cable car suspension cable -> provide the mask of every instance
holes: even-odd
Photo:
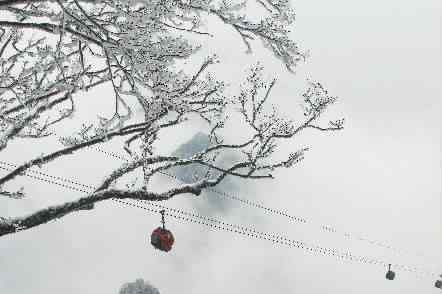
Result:
[[[176,214],[167,213],[167,215],[183,220],[208,226],[217,229],[229,231],[247,236],[287,245],[291,247],[301,248],[310,253],[319,253],[325,255],[334,256],[340,259],[369,264],[380,265],[384,267],[389,263],[377,259],[354,255],[348,252],[342,253],[335,249],[309,245],[303,242],[289,239],[287,237],[269,233],[260,232],[252,228],[239,225],[229,224],[211,217],[203,216],[193,213],[186,212],[175,208],[170,208],[148,201],[134,200],[160,209],[150,209],[146,207],[127,202],[117,199],[111,199],[127,205],[144,209],[154,212],[158,212],[161,210],[169,210],[175,212]],[[95,190],[95,187],[77,182],[66,178],[51,175],[38,171],[32,170],[28,170],[23,174],[29,177],[35,179],[51,184],[56,185],[79,192],[88,194]],[[394,267],[410,272],[432,276],[438,275],[428,271],[409,266],[394,263]],[[71,186],[60,182],[61,181],[91,189],[91,192],[84,189]],[[12,167],[17,166],[0,160],[0,164],[8,165]],[[32,174],[43,175],[54,180],[49,180]],[[0,166],[0,169],[10,171],[14,168],[7,168]],[[209,223],[208,222],[218,223],[218,225]],[[184,215],[188,217],[179,216],[178,214]],[[194,219],[201,219],[204,221],[199,221]]]
[[[231,195],[225,192],[209,187],[208,190],[221,197],[240,202],[246,205],[263,210],[271,214],[279,215],[287,218],[292,221],[304,224],[309,224],[317,227],[321,230],[328,233],[334,233],[339,234],[348,239],[365,242],[371,245],[386,249],[387,249],[401,255],[411,255],[427,259],[427,256],[418,252],[412,252],[389,245],[385,242],[383,242],[369,238],[364,237],[359,234],[342,231],[331,225],[327,225],[316,223],[303,217],[292,215],[280,210],[267,207],[259,203],[240,197]],[[106,155],[112,157],[128,162],[128,159],[112,152],[103,150],[98,147],[93,148],[93,149]],[[181,183],[186,183],[176,176],[160,170],[160,173],[168,177],[172,178]]]
[[[276,244],[280,244],[295,248],[303,249],[308,253],[312,254],[317,253],[324,256],[331,256],[344,261],[361,263],[362,264],[370,264],[385,267],[390,263],[374,258],[356,255],[348,251],[346,252],[331,248],[308,244],[304,242],[291,239],[281,235],[258,231],[253,228],[235,224],[231,224],[209,217],[203,216],[193,213],[186,212],[178,209],[168,207],[147,201],[135,200],[126,200],[114,199],[115,201],[125,205],[143,209],[153,212],[158,212],[164,209],[167,215],[177,219],[204,225],[215,229],[227,231],[243,235],[243,236],[266,240]],[[421,275],[434,276],[438,275],[413,267],[401,264],[391,264],[397,269],[413,273],[420,278]],[[146,204],[151,207],[144,206]]]

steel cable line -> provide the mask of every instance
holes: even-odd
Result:
[[[240,202],[246,205],[266,211],[268,213],[283,216],[295,222],[303,224],[309,224],[317,227],[324,232],[339,234],[345,237],[345,238],[363,242],[382,248],[387,249],[401,255],[411,255],[422,258],[428,258],[428,256],[418,252],[412,252],[389,245],[385,242],[383,242],[369,238],[364,237],[359,234],[342,231],[331,225],[318,224],[310,220],[308,220],[303,217],[292,215],[280,210],[267,207],[259,203],[223,192],[210,187],[206,190],[208,190],[221,197]],[[128,163],[129,160],[124,157],[109,151],[102,150],[101,148],[96,147],[92,149],[112,157],[117,158]],[[176,176],[159,170],[159,173],[175,180],[181,183],[186,183]]]
[[[264,210],[271,213],[280,215],[301,223],[308,224],[313,224],[303,218],[290,215],[282,211],[276,209],[272,209],[255,202],[235,196],[230,195],[226,193],[212,188],[206,189],[209,190],[228,199],[239,201],[247,205]],[[354,234],[344,233],[343,235],[348,238],[355,239],[361,241],[365,241],[373,245],[374,245],[395,251],[397,253],[409,255],[411,254],[401,250],[384,244],[380,242],[356,236]],[[94,189],[94,187],[90,186],[60,177],[48,175],[38,171],[28,170],[30,172],[36,174],[45,175],[53,179],[75,184],[87,188]],[[81,189],[73,187],[65,187],[67,185],[40,178],[37,176],[28,175],[29,177],[55,184],[66,188],[71,188],[80,192],[89,193]],[[97,151],[118,159],[128,162],[127,159],[112,152],[106,151],[96,147],[90,147]],[[331,226],[325,225],[319,225],[319,228],[324,231],[329,232],[338,233],[338,231]],[[165,172],[158,172],[173,179],[181,183],[185,183],[182,180],[175,176]],[[0,164],[16,167],[17,165],[1,161]],[[0,168],[5,169],[1,167]]]
[[[345,261],[351,261],[366,264],[379,265],[385,268],[389,263],[378,259],[355,255],[349,252],[343,252],[336,249],[307,244],[301,241],[293,240],[281,235],[257,231],[253,228],[239,225],[230,224],[216,219],[212,217],[202,216],[198,214],[186,212],[182,210],[168,207],[148,201],[137,200],[133,200],[156,208],[149,208],[143,205],[117,199],[111,199],[115,201],[129,206],[141,208],[153,212],[158,212],[162,209],[168,210],[167,215],[171,216],[177,219],[204,225],[212,228],[231,232],[254,238],[266,240],[272,242],[302,249],[309,253],[318,253],[324,256],[332,256]],[[88,194],[94,191],[95,187],[77,182],[66,178],[53,176],[42,172],[29,170],[22,175],[51,184],[59,185],[64,188]],[[434,277],[439,275],[428,271],[420,269],[414,266],[409,266],[402,264],[392,264],[393,268],[413,273],[418,277],[425,275]],[[91,189],[91,192],[58,182],[56,181],[62,181],[77,185]],[[41,177],[35,176],[29,173],[36,173],[51,178],[55,178],[58,180],[48,180]],[[0,161],[0,163],[9,165],[11,168],[0,167],[5,170],[13,170],[13,164],[7,163]]]
[[[167,212],[166,215],[179,219],[207,226],[220,230],[223,230],[243,235],[249,237],[266,240],[275,243],[289,246],[290,247],[302,249],[308,253],[318,253],[324,256],[331,256],[344,261],[382,266],[384,268],[391,264],[392,267],[400,270],[409,272],[420,278],[424,275],[433,277],[438,275],[437,274],[411,266],[409,266],[402,264],[388,263],[382,260],[359,255],[355,255],[348,251],[340,251],[334,248],[330,248],[308,244],[304,242],[290,239],[282,235],[262,232],[250,227],[227,223],[213,218],[186,212],[181,210],[160,205],[146,201],[138,200],[131,200],[131,202],[115,199],[116,202],[154,212],[158,212],[163,209],[167,211],[173,211],[172,213]],[[157,208],[150,208],[134,202],[141,202]]]
[[[36,171],[28,170],[22,175],[35,179],[51,184],[60,186],[69,189],[79,192],[86,193],[90,193],[90,191],[86,191],[86,190],[61,183],[56,180],[49,180],[32,174],[35,173],[45,176],[49,178],[61,178],[49,175]],[[66,179],[67,180],[59,179],[62,181],[76,184],[77,185],[85,186],[85,185],[71,181]],[[8,171],[12,171],[14,169],[1,166],[0,165],[0,169]],[[0,161],[1,164],[4,164],[4,161]],[[8,163],[7,165],[12,165]]]
[[[329,225],[317,224],[302,217],[291,215],[283,211],[277,209],[273,209],[256,202],[236,196],[231,195],[222,191],[209,187],[208,190],[221,197],[240,202],[246,205],[266,211],[267,213],[279,215],[287,218],[295,222],[317,226],[321,230],[325,232],[339,234],[349,239],[365,242],[394,252],[403,255],[412,255],[420,257],[426,257],[424,254],[415,252],[409,252],[376,240],[363,237],[361,235],[347,232],[342,232],[333,226]],[[108,156],[117,158],[128,163],[128,159],[112,152],[106,151],[98,147],[89,147]],[[185,183],[176,176],[159,170],[159,173],[175,180],[181,183]],[[12,166],[18,166],[2,161],[0,163]],[[50,176],[55,179],[61,179],[58,177]],[[78,183],[81,187],[85,184]],[[33,173],[40,173],[37,171],[33,171]],[[68,182],[71,180],[65,180]]]

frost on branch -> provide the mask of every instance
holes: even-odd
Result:
[[[110,83],[116,97],[108,103],[115,103],[115,113],[106,119],[111,123],[104,126],[96,126],[96,133],[102,135],[123,127],[133,114],[124,101],[134,96],[144,109],[146,119],[164,117],[164,113],[174,111],[180,116],[179,121],[185,120],[184,113],[195,112],[208,121],[213,110],[218,111],[223,104],[220,94],[223,86],[222,81],[204,79],[207,67],[214,63],[212,58],[203,61],[200,70],[191,74],[174,68],[175,60],[191,58],[200,47],[190,36],[211,37],[209,19],[214,16],[227,26],[231,27],[251,50],[253,40],[260,40],[291,70],[303,56],[293,41],[288,38],[289,26],[294,22],[294,12],[286,0],[230,1],[201,0],[195,1],[144,1],[126,0],[90,2],[69,0],[65,1],[37,1],[28,5],[0,5],[7,21],[0,21],[0,90],[1,148],[5,147],[10,139],[18,136],[37,138],[51,135],[49,128],[68,118],[72,118],[75,111],[75,101],[82,90],[87,90],[102,83]],[[261,8],[262,16],[257,18],[247,11],[255,5]],[[33,31],[37,31],[39,38],[33,38]]]
[[[14,226],[25,224],[25,228],[30,228],[111,198],[128,198],[153,201],[163,201],[182,194],[199,195],[203,190],[217,185],[228,177],[248,179],[272,179],[275,169],[294,166],[303,158],[307,148],[298,145],[291,154],[282,154],[278,148],[282,142],[294,137],[304,129],[311,128],[321,131],[335,131],[343,128],[344,119],[332,120],[325,127],[321,121],[322,115],[336,100],[319,82],[311,82],[303,96],[304,117],[300,120],[284,117],[270,101],[276,81],[263,79],[263,67],[259,64],[251,68],[237,95],[227,95],[226,86],[214,73],[220,60],[214,55],[202,57],[198,54],[204,41],[218,33],[217,26],[223,25],[243,43],[250,53],[255,46],[264,45],[291,72],[306,56],[289,37],[290,28],[296,17],[289,0],[258,0],[240,1],[218,0],[117,0],[86,1],[80,0],[42,1],[0,3],[0,152],[9,146],[9,141],[20,138],[37,140],[55,133],[54,129],[63,121],[76,118],[78,100],[85,99],[85,92],[100,85],[107,86],[112,92],[101,109],[113,110],[105,115],[97,113],[97,119],[75,127],[70,135],[60,138],[61,144],[54,150],[49,150],[37,158],[25,161],[0,179],[0,185],[16,179],[31,167],[44,165],[61,157],[116,138],[122,139],[121,150],[129,154],[128,162],[105,175],[103,180],[92,194],[72,202],[41,210],[29,216],[14,219],[13,223],[0,225],[0,236],[16,231]],[[157,147],[169,128],[180,127],[190,119],[202,126],[207,142],[201,149],[191,154],[166,154]],[[202,172],[186,179],[186,183],[155,193],[150,190],[151,179],[159,174],[196,165]],[[241,128],[247,136],[239,140],[230,142],[224,134]],[[132,176],[143,180],[138,187],[133,181],[127,186],[116,184]],[[135,122],[133,106],[142,111],[142,118]],[[229,130],[236,109],[241,119]],[[184,69],[179,66],[185,60],[191,67]],[[114,187],[127,187],[121,191]]]

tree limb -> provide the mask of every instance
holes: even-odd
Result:
[[[10,219],[0,219],[0,237],[5,235],[32,228],[37,226],[62,217],[73,212],[80,210],[84,207],[90,206],[96,203],[114,198],[119,199],[132,199],[154,201],[162,201],[167,200],[177,195],[188,193],[196,195],[200,194],[203,188],[213,185],[213,182],[208,181],[204,181],[199,183],[188,185],[184,185],[180,187],[171,189],[162,193],[155,193],[146,191],[142,189],[134,191],[116,190],[110,190],[100,191],[74,201],[46,208],[27,216]]]
[[[93,43],[97,45],[102,46],[103,42],[95,39],[82,33],[76,31],[68,27],[64,27],[64,29],[62,25],[53,24],[49,23],[26,23],[20,22],[4,21],[0,21],[0,26],[10,27],[23,28],[29,28],[41,30],[49,33],[58,34],[57,31],[63,29],[72,34],[83,39]]]
[[[145,128],[140,128],[130,129],[130,126],[127,126],[125,130],[112,132],[100,137],[92,139],[88,141],[80,143],[76,145],[59,150],[44,156],[39,157],[28,162],[18,167],[13,171],[0,179],[0,186],[7,182],[13,179],[17,176],[21,174],[28,169],[36,165],[41,166],[55,159],[64,155],[70,154],[83,148],[92,146],[105,141],[114,137],[120,136],[124,136],[130,134],[138,132],[143,132]]]

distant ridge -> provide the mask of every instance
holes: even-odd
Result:
[[[190,140],[183,144],[178,147],[172,154],[172,156],[176,156],[182,158],[187,158],[192,156],[206,149],[210,144],[209,140],[208,135],[201,132],[197,132]],[[202,166],[198,164],[192,164],[184,167],[174,168],[173,171],[174,175],[182,181],[186,183],[192,183],[202,178],[207,171],[207,167]]]
[[[206,214],[221,213],[227,213],[231,207],[231,203],[222,198],[217,195],[210,195],[215,193],[207,189],[204,194],[212,196],[197,201],[193,200],[193,204],[198,211]],[[202,151],[211,145],[208,135],[201,132],[198,132],[189,140],[178,147],[172,154],[172,156],[176,156],[182,158],[187,158],[192,156],[197,153]],[[192,164],[185,167],[174,168],[169,171],[181,181],[185,183],[192,183],[204,177],[208,169],[209,168],[198,164]],[[235,192],[238,188],[228,175],[216,188],[216,190],[227,192]],[[234,155],[224,158],[224,163],[234,159]],[[212,171],[212,176],[219,174],[220,173]],[[221,161],[216,164],[222,163]]]

